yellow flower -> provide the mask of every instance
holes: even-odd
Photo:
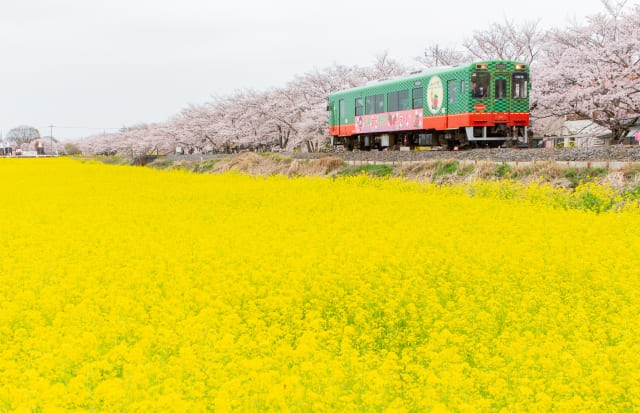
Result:
[[[378,411],[591,411],[640,410],[640,332],[640,288],[638,283],[640,214],[636,198],[591,180],[567,193],[540,182],[478,181],[460,186],[444,187],[363,175],[335,179],[244,176],[240,174],[205,175],[77,162],[66,159],[1,159],[0,175],[6,177],[0,211],[3,218],[0,238],[0,411]]]

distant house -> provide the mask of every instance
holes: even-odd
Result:
[[[584,147],[593,147],[609,145],[612,137],[612,133],[609,129],[596,124],[590,120],[566,120],[563,126],[563,132],[561,136],[563,146],[567,147],[571,146]]]
[[[634,125],[630,127],[629,131],[625,137],[623,141],[623,143],[633,145],[639,145],[640,143],[640,117],[634,124]]]
[[[557,117],[549,122],[541,134],[533,137],[533,147],[590,147],[605,146],[609,145],[612,137],[612,133],[609,129],[596,124],[593,121],[584,119],[567,119],[567,117]]]

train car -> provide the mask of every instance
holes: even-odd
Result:
[[[413,73],[408,76],[371,82],[363,86],[332,93],[329,97],[329,132],[333,145],[343,145],[346,150],[397,149],[427,149],[431,147],[439,147],[451,149],[466,147],[493,147],[505,144],[509,146],[527,144],[527,129],[529,125],[529,95],[531,89],[528,64],[511,61],[483,61],[462,65],[436,68]]]

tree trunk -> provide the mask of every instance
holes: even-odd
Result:
[[[305,141],[307,148],[308,152],[317,152],[318,150],[318,144],[310,140],[306,140],[308,141]]]
[[[278,138],[280,149],[285,149],[288,143],[289,138],[290,134],[290,130],[284,131],[281,125],[277,125],[278,132]]]

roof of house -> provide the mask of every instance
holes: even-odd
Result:
[[[636,133],[640,131],[640,125],[635,125],[637,126],[632,126],[629,130],[628,135],[627,133],[626,137],[635,137]]]
[[[572,138],[584,138],[588,137],[605,138],[611,136],[611,131],[607,128],[598,125],[590,120],[566,120],[565,117],[556,117],[547,124],[543,132],[543,136],[565,137]]]
[[[609,129],[596,124],[590,120],[574,120],[570,121],[565,121],[563,127],[562,136],[569,137],[592,137],[603,138],[610,137],[612,133]]]

